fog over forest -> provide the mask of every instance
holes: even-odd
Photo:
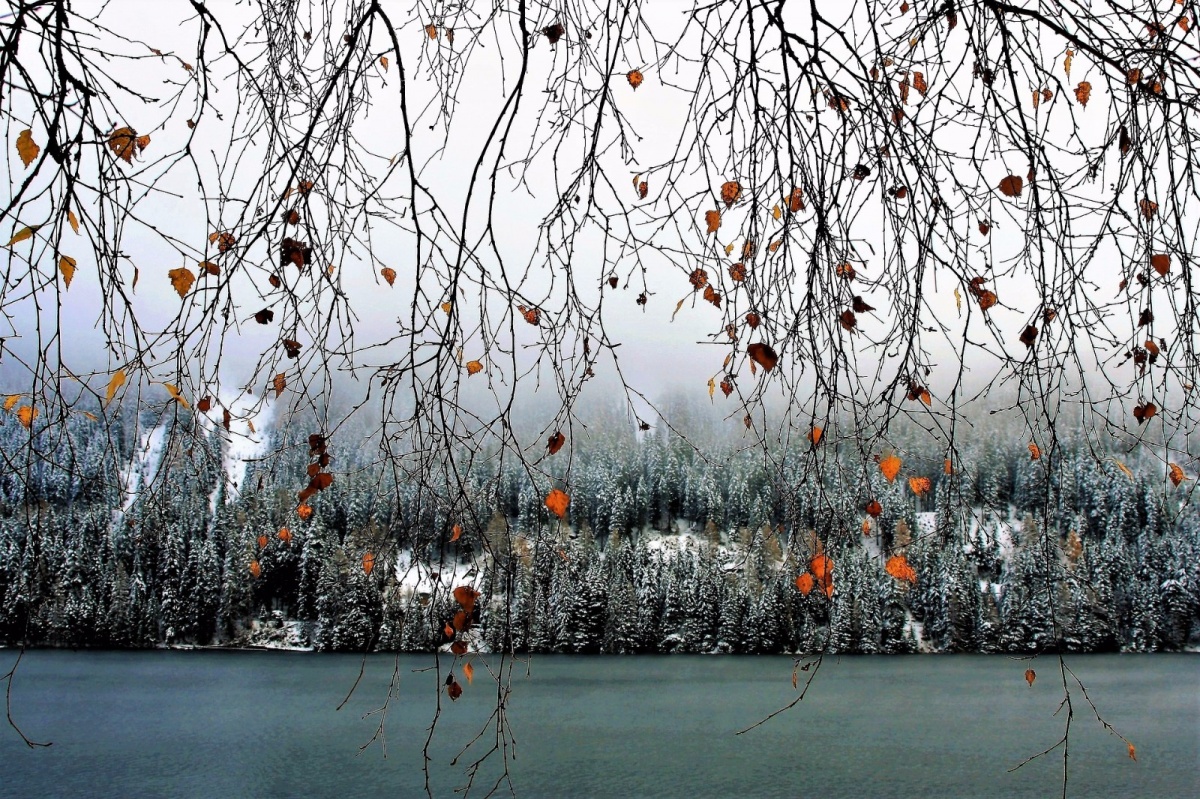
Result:
[[[892,430],[905,475],[928,475],[927,488],[900,476],[891,483],[876,463],[859,460],[856,447],[818,439],[830,459],[819,478],[799,445],[764,452],[746,445],[707,405],[675,397],[662,402],[676,426],[641,431],[617,403],[593,405],[573,457],[550,468],[551,481],[570,471],[571,501],[561,525],[543,503],[551,482],[483,453],[462,476],[472,504],[452,517],[435,491],[394,479],[365,438],[373,426],[363,420],[323,442],[336,466],[333,484],[307,501],[311,516],[297,517],[296,492],[306,483],[313,419],[260,417],[259,450],[233,449],[214,425],[187,440],[167,428],[191,425],[191,412],[114,416],[115,447],[110,448],[101,423],[80,415],[60,431],[34,437],[12,418],[0,423],[0,451],[14,468],[0,483],[0,641],[61,646],[247,645],[332,650],[428,651],[453,644],[474,651],[559,652],[1002,652],[1179,650],[1200,645],[1200,517],[1163,476],[1160,460],[1116,449],[1100,454],[1067,429],[1056,451],[1034,458],[1006,415],[980,418],[962,439],[949,474],[934,439],[913,424]],[[454,590],[466,585],[480,593],[467,621]],[[279,459],[257,460],[267,450],[281,452]],[[1036,535],[1045,518],[1053,535]]]

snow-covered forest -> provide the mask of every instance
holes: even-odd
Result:
[[[298,518],[295,498],[310,457],[303,423],[256,430],[256,438],[283,453],[278,459],[239,463],[214,429],[186,448],[151,418],[122,418],[116,445],[86,414],[35,438],[11,417],[0,424],[0,444],[12,470],[0,480],[0,641],[9,644],[116,647],[228,644],[309,647],[319,650],[431,650],[448,642],[443,629],[456,610],[452,588],[469,583],[481,592],[468,642],[472,649],[547,652],[879,653],[1180,650],[1200,641],[1200,519],[1152,458],[1124,452],[1118,460],[1066,441],[1038,457],[1000,421],[977,427],[947,474],[942,453],[915,432],[896,441],[897,452],[932,480],[923,497],[826,441],[835,463],[819,486],[808,474],[804,453],[779,451],[777,464],[698,420],[685,438],[661,428],[643,432],[611,410],[575,440],[570,468],[571,503],[562,523],[542,505],[547,486],[516,462],[510,467],[480,456],[465,480],[477,507],[461,518],[450,518],[439,499],[394,479],[352,429],[330,437],[334,484],[309,500],[311,517]],[[800,591],[796,581],[818,549],[833,562],[831,590]],[[890,576],[884,562],[900,552],[916,572],[915,583]],[[1056,536],[1031,536],[1034,527],[1049,524]]]

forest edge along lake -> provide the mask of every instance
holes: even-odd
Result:
[[[507,709],[514,745],[508,766],[519,797],[739,796],[908,797],[1042,797],[1060,794],[1061,751],[1009,770],[1063,736],[1062,690],[1054,655],[1028,661],[999,655],[867,656],[826,657],[804,702],[743,736],[735,734],[793,699],[791,657],[535,656],[516,665]],[[367,655],[362,681],[343,710],[336,711],[365,663],[360,655],[245,652],[132,652],[34,650],[26,653],[13,692],[13,714],[28,736],[54,741],[50,749],[27,749],[11,731],[0,740],[5,765],[0,797],[146,796],[209,797],[422,795],[425,791],[420,754],[434,712],[435,686],[431,655]],[[1103,717],[1137,747],[1137,761],[1128,758],[1125,744],[1098,724],[1076,687],[1068,795],[1084,797],[1192,797],[1200,792],[1200,659],[1191,654],[1067,656],[1067,665],[1080,677]],[[430,750],[430,791],[444,797],[466,782],[462,764],[449,764],[495,710],[496,685],[484,664],[499,658],[471,655],[476,675],[458,701],[444,703]],[[397,666],[400,686],[386,717],[386,739],[358,752],[377,729],[379,716],[367,716],[382,704]],[[473,792],[483,795],[503,769],[498,754],[478,774]],[[1032,686],[1023,676],[1030,665],[1039,672]],[[0,652],[8,665],[16,650]]]

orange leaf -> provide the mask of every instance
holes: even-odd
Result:
[[[1032,669],[1027,669],[1024,676],[1027,682],[1030,687],[1032,686],[1036,678],[1036,672]]]
[[[899,473],[902,463],[901,459],[894,454],[889,454],[879,462],[879,467],[881,472],[889,482],[894,482],[896,477]]]
[[[312,507],[307,504],[300,504],[297,509],[297,515],[303,520],[307,520],[311,518],[314,512]]]
[[[549,510],[561,519],[565,517],[569,501],[569,496],[564,492],[556,488],[549,493],[545,499],[545,505]]]
[[[628,72],[626,77],[629,84],[635,90],[643,83],[644,77],[640,71],[635,69]]]
[[[953,465],[951,459],[948,458],[944,460],[944,474],[949,475],[953,475]]]
[[[1131,760],[1137,761],[1136,752],[1135,746],[1131,743],[1128,743],[1128,755]]]
[[[5,399],[3,407],[5,411],[11,412],[20,400],[20,394],[13,394],[15,395],[10,395]]]
[[[1086,81],[1081,81],[1075,89],[1075,95],[1081,106],[1086,107],[1087,103],[1090,98],[1092,87],[1090,83]]]
[[[289,543],[292,539],[292,535],[290,531],[287,527],[282,527],[277,534],[279,539],[285,543]]]
[[[827,595],[832,595],[832,573],[834,566],[832,559],[823,554],[817,554],[810,559],[810,570],[816,579],[817,585],[823,589]]]
[[[795,584],[802,594],[806,596],[810,594],[816,584],[812,574],[807,572],[795,578]]]
[[[257,543],[260,549],[264,548],[268,545],[269,541],[267,534],[260,534],[257,539]]]
[[[258,579],[261,575],[262,571],[260,563],[256,560],[252,560],[249,566],[249,570],[253,578]]]
[[[565,443],[565,436],[560,432],[556,432],[550,436],[547,443],[548,455],[554,455],[559,451]]]
[[[1029,453],[1030,451],[1031,460],[1036,460],[1040,459],[1041,455],[1040,447],[1035,443],[1032,442],[1028,444]]]
[[[21,242],[31,238],[38,228],[37,226],[27,226],[14,233],[7,246],[12,247]]]
[[[286,378],[284,373],[278,373],[274,378],[272,382],[276,398],[278,398],[282,394],[286,387]]]
[[[917,582],[917,575],[914,569],[910,565],[904,555],[895,555],[888,559],[885,568],[887,573],[896,579],[914,584]]]
[[[998,298],[996,294],[989,290],[981,290],[978,294],[978,298],[981,310],[985,311],[994,306],[998,303]]]
[[[911,490],[917,496],[923,496],[929,493],[932,487],[930,478],[926,477],[909,477],[908,482]]]
[[[460,656],[467,653],[468,647],[466,643],[461,641],[454,641],[450,647],[453,654]]]
[[[819,444],[823,434],[823,428],[819,426],[814,425],[808,434],[808,440],[815,445]]]
[[[59,268],[64,280],[64,285],[68,290],[76,270],[76,260],[68,256],[64,255],[60,257]]]
[[[464,612],[469,615],[473,613],[476,599],[481,595],[470,586],[459,586],[454,589],[453,594],[456,601],[462,607]]]
[[[108,146],[113,153],[127,163],[131,163],[136,150],[139,146],[143,149],[149,142],[149,137],[138,137],[135,131],[129,127],[121,127],[111,133],[108,140]],[[141,139],[145,139],[145,144],[142,144]]]
[[[18,136],[16,143],[16,148],[21,159],[26,168],[37,158],[41,148],[33,140],[32,135],[32,131],[27,129],[22,131]]]
[[[67,214],[69,223],[76,234],[80,233],[79,232],[79,222],[76,216],[72,210],[68,209]]]
[[[739,199],[741,192],[741,187],[739,183],[735,181],[728,181],[723,184],[720,191],[720,195],[727,208],[733,205]]]
[[[361,563],[362,561],[362,568],[365,574],[369,576],[372,572],[375,564],[375,556],[372,552],[368,551],[362,555]]]
[[[719,210],[710,210],[706,212],[704,216],[708,234],[714,233],[719,229],[721,222],[721,215]]]
[[[1020,176],[1010,175],[1001,180],[998,186],[1001,193],[1009,197],[1017,197],[1022,193],[1024,182]]]
[[[389,267],[383,267],[380,272],[381,275],[388,285],[392,286],[396,277],[396,274],[395,270]]]
[[[460,524],[454,524],[452,530],[452,535],[449,542],[454,542],[458,540],[462,537],[463,530]]]
[[[873,499],[867,503],[865,510],[872,517],[876,518],[880,516],[882,512],[882,504],[877,500]]]
[[[32,424],[39,414],[39,412],[35,407],[29,406],[22,406],[16,409],[17,418],[22,426],[27,429],[31,429]]]
[[[1182,482],[1189,480],[1182,468],[1178,464],[1170,463],[1169,466],[1169,478],[1176,488],[1183,483]]]
[[[474,669],[472,664],[468,662],[463,664],[463,672],[469,684],[473,683],[473,679]]]
[[[770,345],[763,343],[754,343],[747,346],[747,352],[750,358],[761,366],[768,372],[774,368],[778,362],[778,356]]]
[[[438,34],[436,26],[432,24],[428,24],[425,28],[428,38],[432,39],[436,39]]]
[[[184,298],[195,281],[195,276],[191,271],[184,267],[179,267],[168,272],[168,276],[173,287],[182,299]]]
[[[469,375],[477,374],[483,370],[483,366],[481,362],[477,360],[471,360],[466,363],[466,368]]]

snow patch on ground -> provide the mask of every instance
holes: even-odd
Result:
[[[911,635],[917,643],[918,651],[922,653],[929,653],[935,651],[931,645],[924,639],[923,623],[916,621],[910,613],[906,613],[906,633]]]
[[[311,623],[285,619],[280,611],[275,611],[268,619],[253,619],[247,629],[231,643],[237,646],[280,650],[303,651],[312,651],[310,631]]]
[[[398,554],[395,565],[395,578],[403,596],[445,594],[460,586],[468,585],[479,591],[484,575],[484,571],[474,564],[464,564],[451,559],[438,564],[426,564],[414,560],[411,551],[405,550]]]
[[[165,440],[165,427],[160,425],[147,432],[142,432],[139,438],[139,443],[132,460],[126,468],[121,470],[119,479],[124,497],[121,508],[114,513],[114,527],[121,522],[125,515],[135,502],[143,489],[151,483],[156,475],[162,457]]]
[[[218,395],[218,400],[213,410],[206,414],[197,414],[204,431],[209,432],[221,425],[224,412],[227,408],[235,422],[222,444],[222,466],[228,484],[231,489],[226,495],[226,503],[235,501],[245,479],[247,461],[263,457],[269,449],[269,431],[275,416],[275,405],[269,401],[256,408],[259,399],[245,393],[235,396],[222,393]],[[210,512],[215,515],[218,491],[214,491],[209,499]]]

